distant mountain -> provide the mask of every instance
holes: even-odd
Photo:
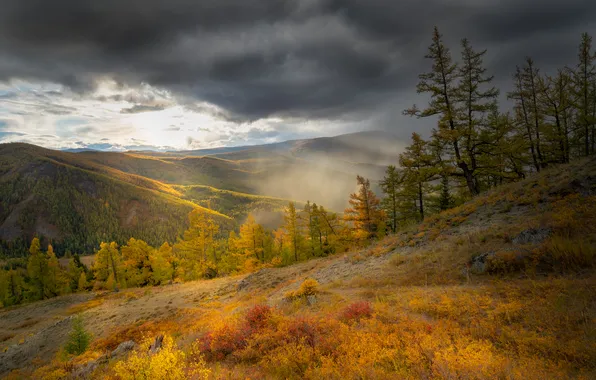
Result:
[[[0,144],[0,249],[6,252],[24,252],[30,239],[37,234],[52,243],[57,251],[90,252],[102,241],[115,240],[121,243],[134,236],[157,246],[164,241],[173,242],[186,227],[188,212],[197,206],[204,208],[230,227],[242,221],[249,212],[256,214],[261,222],[272,227],[279,223],[279,213],[290,199],[300,202],[311,201],[337,211],[343,211],[349,195],[355,188],[355,175],[360,174],[368,177],[374,182],[382,177],[386,165],[396,161],[402,145],[394,136],[381,132],[365,132],[333,137],[291,141],[265,145],[180,152],[157,153],[153,152],[105,152],[89,150],[74,152],[57,151],[20,143]]]

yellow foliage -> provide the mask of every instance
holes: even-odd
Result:
[[[306,278],[297,291],[290,291],[285,294],[285,298],[289,300],[311,296],[316,295],[319,291],[319,283],[315,280],[311,278]]]
[[[114,371],[117,377],[122,380],[151,379],[159,380],[163,379],[182,380],[193,376],[198,379],[209,379],[210,371],[201,355],[195,350],[189,355],[176,347],[171,336],[164,336],[162,347],[156,353],[152,353],[149,348],[154,339],[147,339],[143,341],[138,350],[132,353],[126,360],[118,362],[114,367]]]

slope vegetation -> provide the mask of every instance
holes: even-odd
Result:
[[[129,339],[140,345],[145,335],[152,343],[159,334],[176,337],[174,347],[167,341],[166,351],[177,358],[176,371],[199,367],[199,373],[216,378],[300,378],[359,379],[363,378],[514,379],[594,378],[596,374],[596,277],[595,273],[596,219],[596,159],[592,159],[550,169],[518,183],[496,189],[454,209],[432,217],[420,224],[360,251],[318,259],[283,268],[270,268],[246,275],[113,294],[71,295],[4,311],[0,313],[4,351],[0,356],[0,373],[27,376],[74,373],[95,378],[125,375],[130,368],[168,368],[161,355],[147,355],[145,350],[105,355]],[[81,311],[88,327],[96,337],[89,352],[71,361],[50,361],[69,330],[70,315]],[[52,321],[41,318],[52,314]]]

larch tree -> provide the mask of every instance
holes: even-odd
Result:
[[[465,179],[470,195],[478,195],[478,190],[475,184],[473,171],[466,159],[461,144],[463,134],[461,126],[461,109],[458,103],[461,99],[460,90],[460,71],[457,64],[453,62],[449,48],[444,43],[437,27],[434,27],[432,42],[425,57],[432,61],[432,71],[418,75],[420,80],[417,86],[417,93],[426,93],[430,95],[430,101],[425,109],[421,110],[415,105],[411,108],[404,111],[404,114],[421,118],[433,116],[438,116],[438,128],[433,131],[434,138],[444,141],[449,148],[449,152],[458,171],[453,173],[461,176]]]
[[[294,257],[294,261],[297,262],[299,259],[299,255],[301,239],[301,232],[300,225],[296,209],[294,202],[289,202],[285,210],[284,221],[284,227],[291,251]]]
[[[391,165],[387,168],[384,178],[380,183],[381,189],[385,195],[381,202],[383,208],[389,219],[389,224],[392,232],[396,233],[399,220],[400,194],[403,181],[403,176],[395,166]]]
[[[262,264],[265,260],[265,232],[263,227],[257,222],[252,214],[249,214],[244,224],[240,227],[240,231],[238,245],[245,259],[252,258],[256,259]]]
[[[121,261],[121,257],[117,243],[113,242],[109,243],[101,242],[99,251],[96,254],[93,269],[96,279],[104,284],[107,289],[114,290],[118,289],[120,279]]]
[[[536,150],[536,144],[534,140],[534,134],[533,129],[534,127],[530,120],[530,115],[529,96],[525,86],[522,70],[518,66],[514,75],[514,90],[507,94],[508,98],[515,101],[514,112],[515,110],[515,119],[519,125],[523,126],[528,147],[531,154],[533,166],[538,173],[540,171],[541,167]]]
[[[357,239],[367,239],[374,238],[383,233],[380,229],[384,223],[385,215],[380,206],[380,200],[374,193],[371,188],[370,181],[358,175],[357,178],[358,191],[350,195],[349,203],[350,207],[345,209],[345,220],[352,223]]]
[[[571,80],[568,74],[559,69],[555,77],[547,75],[538,79],[540,89],[539,100],[542,105],[545,115],[550,119],[550,126],[548,136],[553,143],[554,147],[551,147],[552,161],[563,163],[569,162],[570,157],[569,150],[569,120],[568,116],[572,105],[569,98]]]
[[[595,100],[593,99],[594,83],[596,80],[596,57],[592,50],[592,37],[587,33],[583,33],[579,47],[578,58],[578,62],[573,72],[573,82],[572,91],[575,107],[577,110],[577,123],[580,128],[583,141],[583,154],[586,156],[594,152],[595,140],[595,125],[594,114]]]
[[[462,63],[459,69],[460,83],[457,93],[461,107],[460,124],[459,132],[464,153],[464,158],[472,179],[472,184],[468,183],[468,187],[473,186],[472,194],[478,194],[481,190],[478,180],[479,170],[486,169],[480,166],[479,157],[483,152],[483,148],[493,141],[483,141],[483,132],[487,127],[488,115],[497,109],[497,98],[500,91],[491,85],[494,76],[487,75],[482,59],[488,50],[475,51],[467,39],[462,39]]]
[[[30,280],[31,284],[30,294],[32,299],[37,300],[46,298],[48,292],[47,288],[48,276],[48,261],[41,249],[40,241],[37,237],[33,238],[29,250],[29,256],[27,266],[27,274]]]
[[[543,127],[542,126],[544,119],[542,111],[538,101],[539,83],[539,69],[536,67],[532,58],[527,57],[521,75],[523,92],[525,90],[528,101],[527,108],[530,117],[530,121],[533,125],[533,129],[537,160],[539,167],[543,168],[547,165],[543,157],[541,136]]]
[[[413,196],[417,206],[419,215],[418,220],[423,220],[425,216],[425,206],[427,197],[433,190],[431,183],[437,176],[439,168],[434,161],[434,156],[430,150],[428,142],[422,139],[417,133],[412,133],[412,142],[400,156],[399,161],[403,171],[404,179],[404,187],[406,198]]]
[[[48,269],[47,272],[47,280],[46,278],[48,295],[51,297],[55,297],[63,290],[62,287],[63,282],[62,279],[62,273],[59,262],[54,252],[52,245],[48,245],[47,253],[46,253]]]

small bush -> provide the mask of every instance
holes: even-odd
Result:
[[[301,285],[297,291],[290,291],[285,294],[285,298],[288,300],[292,300],[300,298],[305,298],[309,296],[313,296],[319,293],[319,284],[315,279],[307,278]]]
[[[246,338],[251,332],[241,326],[230,321],[223,321],[218,324],[200,340],[200,349],[206,356],[209,360],[221,360],[238,350],[243,349],[246,345]]]
[[[272,314],[272,311],[270,307],[266,305],[256,305],[247,312],[245,319],[248,325],[252,329],[260,329],[266,326],[267,322]]]
[[[346,321],[358,321],[364,318],[370,318],[372,315],[372,307],[370,303],[366,301],[361,301],[350,304],[341,312],[340,319]]]

